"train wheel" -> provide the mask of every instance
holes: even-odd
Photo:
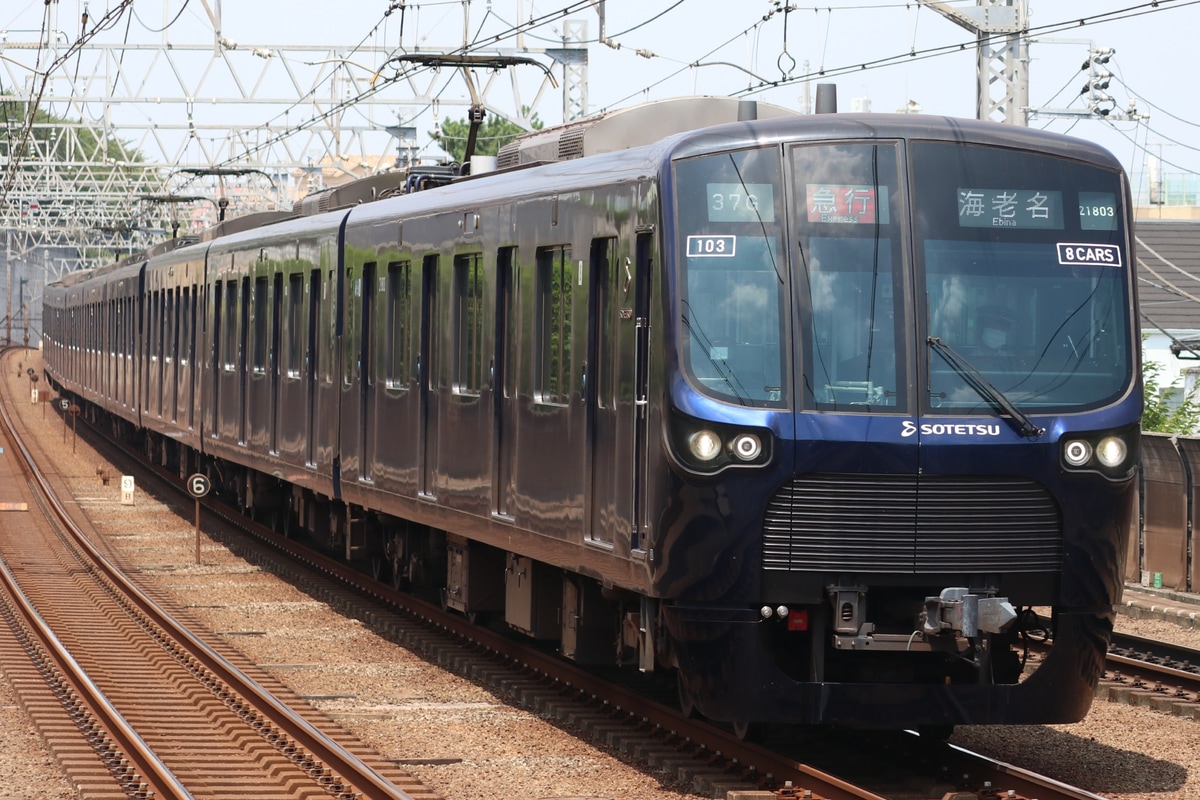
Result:
[[[685,687],[681,676],[677,671],[677,690],[680,709],[684,716],[695,719],[703,717],[696,708],[695,704],[690,694]]]
[[[762,743],[766,738],[768,731],[767,725],[763,723],[754,723],[742,720],[737,720],[732,723],[733,731],[736,737],[741,741],[751,743]]]
[[[377,581],[383,581],[387,574],[390,560],[380,556],[372,556],[369,560],[369,568],[372,578]]]

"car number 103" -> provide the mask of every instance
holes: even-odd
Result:
[[[687,257],[731,257],[735,256],[736,237],[731,235],[693,235],[687,237]]]

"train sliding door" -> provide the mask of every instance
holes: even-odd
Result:
[[[374,362],[374,311],[376,287],[376,262],[363,263],[361,281],[359,345],[357,379],[359,390],[359,456],[358,479],[364,481],[371,481],[375,456],[374,443],[376,439],[375,412],[375,382],[376,366]]]
[[[532,356],[531,370],[521,372],[533,380],[530,395],[521,397],[514,446],[513,503],[522,509],[517,520],[546,535],[565,541],[579,542],[588,523],[586,510],[588,441],[587,410],[582,400],[586,387],[589,270],[587,258],[576,258],[569,243],[536,248],[533,275],[529,286],[522,286],[522,296],[529,298],[532,308],[522,310],[522,321],[532,338],[531,349],[524,351]]]
[[[424,257],[422,265],[422,293],[418,366],[418,393],[419,415],[418,450],[419,456],[417,494],[429,498],[436,497],[437,443],[438,414],[436,405],[437,395],[437,372],[436,367],[437,307],[438,255],[432,254]]]
[[[636,329],[635,298],[639,284],[635,272],[641,266],[622,254],[617,238],[594,239],[591,248],[591,306],[589,310],[587,405],[590,455],[588,459],[588,520],[585,537],[590,543],[612,547],[623,535],[628,536],[635,526],[635,486],[638,470],[635,458],[636,374]]]

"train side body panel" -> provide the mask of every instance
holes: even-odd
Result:
[[[206,245],[197,244],[171,252],[149,262],[145,268],[144,289],[146,322],[145,351],[143,358],[145,382],[143,424],[145,428],[198,452],[201,447],[200,420],[196,412],[202,358],[198,349],[201,332],[196,325],[202,306]]]
[[[509,176],[478,176],[453,187],[364,206],[352,212],[346,230],[346,322],[342,344],[341,495],[351,503],[452,531],[545,562],[559,564],[617,586],[649,592],[644,535],[635,519],[635,478],[644,497],[646,408],[635,403],[636,301],[642,296],[641,325],[647,327],[657,209],[652,177],[658,161],[642,152],[612,156],[608,169],[587,174],[560,166]],[[635,455],[635,430],[642,427],[642,460]],[[470,204],[458,197],[471,191]]]
[[[205,360],[199,402],[204,415],[204,454],[247,466],[284,484],[302,485],[327,497],[334,496],[338,454],[335,329],[337,322],[338,245],[343,211],[281,223],[262,232],[237,234],[214,243],[208,252],[203,352]]]

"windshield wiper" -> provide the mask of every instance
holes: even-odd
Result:
[[[1020,410],[973,365],[963,356],[951,346],[938,337],[930,336],[926,340],[975,391],[1008,414],[1014,427],[1024,437],[1037,438],[1045,434],[1045,428],[1036,425],[1029,416]]]

